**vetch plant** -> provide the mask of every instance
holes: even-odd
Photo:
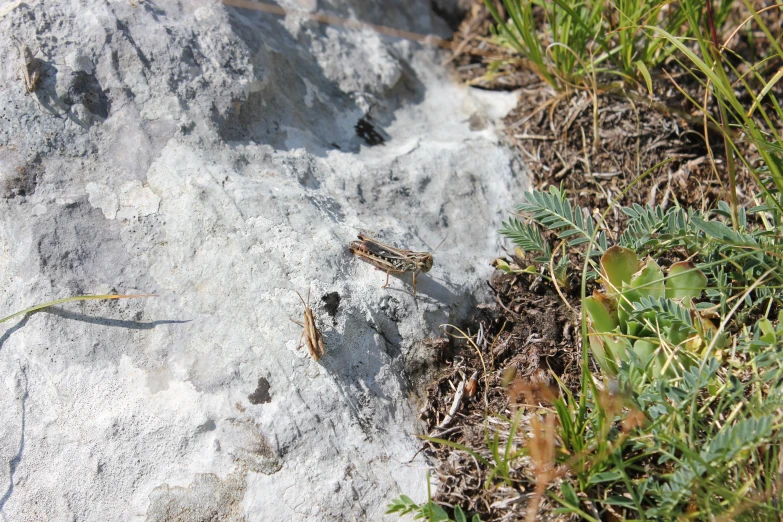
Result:
[[[569,251],[572,259],[581,257],[587,264],[587,283],[600,279],[605,289],[582,297],[592,333],[589,340],[601,369],[614,375],[616,363],[627,359],[628,348],[651,364],[653,376],[674,363],[673,371],[676,375],[711,337],[716,328],[710,317],[732,317],[734,322],[742,324],[762,309],[783,304],[783,250],[779,204],[780,193],[771,185],[765,192],[765,203],[749,210],[738,209],[735,225],[730,206],[721,200],[712,212],[635,205],[618,209],[628,217],[624,229],[616,238],[616,244],[610,248],[605,227],[586,210],[572,206],[563,191],[553,186],[548,192],[530,191],[514,209],[533,223],[517,218],[508,220],[499,231],[514,242],[520,257],[511,263],[497,262],[498,269],[510,272],[537,274],[536,265],[555,267],[554,251],[540,229],[548,229]],[[556,265],[560,276],[551,278],[560,284],[568,267],[562,265],[570,258],[563,253]],[[734,315],[728,313],[741,292],[753,286],[752,292],[742,295],[743,304]],[[656,260],[674,261],[666,277]],[[768,281],[761,286],[753,283],[765,274]],[[749,213],[759,216],[754,225],[750,223]],[[527,253],[532,264],[523,268]],[[704,292],[704,301],[693,302]],[[656,351],[655,362],[650,356]]]
[[[601,257],[601,275],[605,288],[604,292],[594,291],[593,295],[583,300],[583,305],[587,310],[590,346],[596,361],[606,374],[616,375],[618,364],[629,359],[633,353],[655,378],[666,372],[671,375],[690,367],[698,356],[698,350],[707,345],[716,327],[710,320],[702,316],[693,308],[692,300],[699,297],[706,288],[707,277],[688,260],[672,264],[666,277],[657,262],[650,258],[641,262],[633,250],[613,245]]]

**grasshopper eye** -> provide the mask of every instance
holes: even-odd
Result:
[[[423,260],[423,271],[428,271],[432,268],[433,262],[433,257],[430,255]]]

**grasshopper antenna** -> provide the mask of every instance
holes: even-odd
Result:
[[[445,241],[448,237],[449,236],[446,236],[431,253],[433,253],[438,250],[438,249]]]
[[[307,302],[305,302],[305,301],[299,292],[295,290],[295,292],[299,297],[301,301],[306,308],[309,308],[310,296],[311,288],[308,288],[308,293]]]

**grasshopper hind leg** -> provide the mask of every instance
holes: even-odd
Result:
[[[398,271],[392,270],[390,271],[386,271],[386,279],[385,284],[380,288],[384,289],[388,287],[390,275],[392,273],[402,273],[405,271]],[[416,285],[418,272],[413,272],[413,288],[414,292],[413,293],[415,297],[416,295]]]
[[[399,274],[404,273],[404,271],[396,270],[389,270],[387,271],[386,272],[386,281],[384,285],[380,288],[387,288],[389,283],[390,274],[392,273]]]

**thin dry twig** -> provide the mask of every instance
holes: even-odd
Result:
[[[448,413],[440,424],[435,428],[438,430],[442,430],[448,427],[453,420],[455,415],[461,404],[467,380],[463,379],[458,386],[456,390],[452,405]],[[431,437],[440,437],[440,434],[432,434]]]

